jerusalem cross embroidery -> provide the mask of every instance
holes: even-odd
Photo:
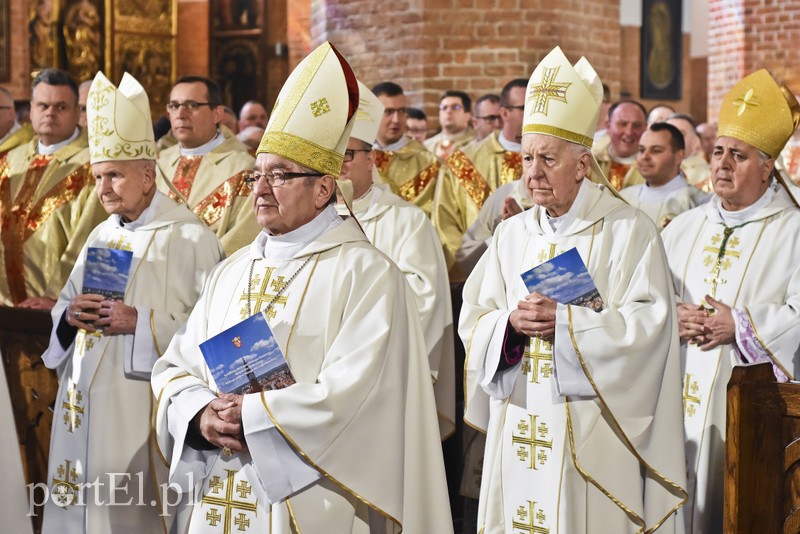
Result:
[[[268,267],[265,272],[263,282],[259,274],[254,276],[251,283],[252,289],[252,293],[248,294],[246,289],[240,298],[240,300],[244,305],[240,312],[242,319],[248,318],[248,301],[255,301],[251,313],[258,313],[264,305],[269,303],[274,300],[266,309],[266,314],[269,319],[275,319],[277,312],[274,306],[278,304],[286,305],[288,301],[288,294],[275,298],[276,294],[285,284],[285,277],[281,276],[272,277],[275,267]]]
[[[65,463],[58,466],[56,475],[59,478],[53,477],[52,484],[52,497],[55,504],[61,507],[66,507],[76,502],[76,495],[79,490],[79,485],[77,484],[78,476],[78,472],[76,468],[71,465],[71,460],[65,460]]]
[[[226,534],[231,533],[233,523],[239,531],[246,531],[250,525],[250,521],[245,512],[256,514],[258,501],[251,502],[245,500],[252,492],[252,488],[244,479],[235,485],[236,471],[226,469],[226,480],[224,481],[218,476],[213,476],[209,482],[209,492],[202,498],[201,503],[208,505],[210,509],[206,514],[205,518],[209,525],[215,527],[222,521],[223,530]],[[238,493],[238,499],[234,497],[234,492]]]
[[[327,98],[323,97],[311,103],[310,106],[314,117],[318,117],[330,111],[330,107]]]
[[[687,374],[685,378],[685,383],[683,395],[684,412],[689,417],[694,416],[701,402],[701,398],[698,395],[699,389],[699,385],[696,380],[692,380],[692,374]]]
[[[535,501],[526,501],[527,506],[523,505],[518,507],[515,515],[515,519],[512,519],[512,529],[518,529],[527,534],[549,534],[549,527],[545,527],[546,515],[541,509],[537,509]]]
[[[543,466],[548,460],[548,449],[552,451],[552,439],[546,442],[546,439],[549,435],[549,429],[546,423],[537,423],[538,416],[534,415],[529,415],[529,422],[522,418],[518,423],[517,429],[518,434],[512,433],[512,445],[520,445],[517,449],[517,456],[520,461],[529,461],[528,469],[538,470],[538,466]]]

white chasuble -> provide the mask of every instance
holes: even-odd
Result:
[[[118,217],[112,216],[93,231],[52,313],[54,326],[49,348],[43,356],[44,363],[59,370],[60,382],[52,430],[48,475],[50,498],[45,507],[43,532],[132,532],[145,528],[153,532],[166,531],[169,519],[162,516],[161,491],[157,484],[166,482],[166,465],[157,455],[151,433],[152,394],[149,385],[149,371],[199,295],[203,279],[222,255],[217,239],[187,209],[158,194],[138,224],[133,228],[120,226]],[[109,248],[133,251],[123,302],[137,309],[136,335],[105,335],[78,330],[71,347],[63,348],[55,332],[72,298],[82,292],[87,247]],[[168,258],[181,257],[181,262],[169,263]]]
[[[308,225],[329,221],[322,231],[299,242],[298,247],[270,248],[273,238],[262,233],[250,247],[241,250],[216,268],[187,324],[154,368],[153,388],[158,399],[156,421],[160,448],[171,463],[170,481],[181,485],[186,495],[196,491],[194,507],[187,510],[188,532],[357,533],[402,532],[452,532],[430,373],[413,297],[399,270],[368,241],[353,220],[341,221],[330,207]],[[268,322],[297,382],[283,389],[245,395],[242,406],[242,426],[248,450],[228,457],[220,449],[198,450],[190,445],[189,428],[195,415],[217,396],[213,380],[197,345],[260,309],[267,309]]]
[[[624,204],[586,179],[572,207],[554,231],[538,206],[500,223],[488,250],[466,282],[459,331],[467,349],[466,372],[466,421],[488,431],[477,526],[486,534],[639,532],[659,528],[661,532],[683,532],[679,509],[686,498],[680,412],[680,374],[675,313],[667,265],[656,228],[644,214]],[[531,339],[521,362],[501,372],[496,371],[505,341],[509,315],[528,293],[520,274],[575,246],[604,301],[604,311],[558,304],[554,345]]]
[[[719,212],[720,202],[718,198],[677,218],[663,233],[678,302],[703,305],[706,294],[741,312],[760,350],[788,377],[794,377],[800,342],[800,277],[796,271],[800,259],[800,247],[797,243],[800,231],[800,213],[781,187],[769,192],[766,206],[757,206],[738,220],[725,223]],[[690,498],[686,514],[688,531],[698,533],[718,532],[722,529],[725,440],[726,392],[732,366],[750,363],[733,342],[704,352],[695,344],[681,344],[683,370],[683,409]],[[737,328],[736,341],[748,334]]]

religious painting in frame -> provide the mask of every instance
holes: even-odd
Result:
[[[0,0],[0,82],[6,82],[10,80],[10,41],[9,34],[10,30],[9,15],[10,6],[9,5],[11,0]]]
[[[643,0],[641,35],[640,65],[641,97],[646,99],[677,100],[681,99],[682,71],[682,0]]]

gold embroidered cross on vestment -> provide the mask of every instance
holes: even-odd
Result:
[[[219,494],[224,486],[225,497],[218,497],[207,494],[201,499],[201,503],[212,506],[206,514],[206,519],[210,526],[217,526],[219,522],[223,521],[223,533],[230,534],[232,527],[232,523],[236,525],[238,531],[245,531],[249,526],[249,521],[244,512],[257,513],[258,500],[251,502],[235,499],[233,494],[236,471],[226,469],[226,479],[223,484],[220,478],[215,475],[209,483],[210,493]],[[243,500],[251,491],[247,482],[242,480],[236,488]],[[241,488],[247,488],[247,492],[243,497]],[[234,513],[238,514],[234,520],[233,516]]]
[[[572,84],[571,82],[563,83],[556,82],[556,77],[561,67],[554,68],[544,68],[542,80],[539,84],[532,86],[528,101],[534,100],[535,101],[530,114],[541,113],[546,116],[548,115],[549,101],[552,100],[560,102],[567,103],[566,95],[566,91]]]
[[[701,398],[698,396],[699,386],[697,381],[692,381],[692,374],[687,374],[685,378],[685,383],[683,395],[684,412],[687,416],[691,417],[695,415],[697,408],[701,402]]]
[[[528,534],[549,534],[549,528],[544,526],[546,519],[546,514],[540,509],[536,509],[536,501],[526,501],[528,506],[518,506],[516,516],[518,520],[512,520],[512,529],[518,530]]]
[[[529,461],[528,469],[538,470],[537,465],[543,465],[548,461],[547,449],[552,450],[552,439],[548,441],[545,440],[549,434],[548,426],[544,423],[537,423],[538,416],[534,415],[529,415],[529,422],[523,419],[519,421],[517,428],[518,434],[512,433],[512,445],[519,445],[517,451],[517,455],[520,461]]]

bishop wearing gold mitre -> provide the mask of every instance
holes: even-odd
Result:
[[[487,432],[478,514],[478,532],[495,533],[523,532],[594,533],[684,532],[680,508],[686,498],[680,410],[680,367],[676,315],[669,270],[657,228],[645,214],[619,200],[612,192],[586,178],[592,163],[591,147],[603,91],[599,78],[585,57],[572,66],[558,47],[541,61],[531,76],[522,132],[523,177],[535,206],[498,224],[489,247],[465,283],[459,332],[467,350],[465,366],[465,421]],[[536,266],[542,281],[530,292],[521,275]],[[548,81],[564,89],[561,99],[539,89]],[[571,250],[582,262],[548,261]],[[590,308],[581,297],[596,293]],[[582,288],[568,297],[564,290]]]
[[[252,169],[254,161],[243,144],[226,128],[219,128],[224,111],[221,92],[217,84],[205,77],[187,76],[177,80],[171,91],[167,109],[173,133],[179,143],[161,151],[158,158],[158,166],[160,170],[159,189],[173,199],[187,204],[194,213],[216,233],[228,256],[251,241],[260,230],[249,207],[249,191],[244,182],[245,175]]]
[[[523,108],[526,100],[526,79],[516,79],[506,84],[501,93],[501,114],[504,126],[481,141],[456,150],[447,158],[440,173],[434,200],[432,219],[442,242],[451,282],[463,282],[469,273],[456,263],[456,254],[462,243],[462,237],[477,218],[482,205],[497,188],[520,178],[522,170],[520,155],[520,144]]]
[[[358,83],[350,67],[338,51],[326,41],[297,65],[282,89],[257,152],[256,169],[248,178],[255,215],[262,229],[253,242],[221,263],[210,277],[185,327],[154,366],[155,422],[160,450],[171,466],[170,481],[178,485],[189,503],[179,515],[178,532],[223,533],[246,524],[251,532],[292,533],[449,533],[452,528],[430,371],[414,298],[402,272],[371,244],[353,218],[342,219],[335,210],[336,186],[359,103]],[[198,346],[201,342],[262,311],[273,336],[241,347],[249,353],[265,346],[278,347],[297,383],[283,388],[238,394],[221,392]]]
[[[77,86],[67,73],[54,69],[45,69],[38,74],[32,85],[31,119],[35,135],[30,141],[11,150],[0,162],[0,200],[2,223],[0,238],[0,304],[50,310],[64,284],[90,231],[105,218],[105,213],[94,195],[94,180],[90,173],[87,135],[78,126],[79,111]]]
[[[723,476],[725,457],[726,386],[733,366],[759,362],[771,362],[777,381],[796,379],[800,344],[800,216],[800,211],[775,168],[776,159],[799,123],[800,105],[787,88],[779,86],[765,69],[746,76],[730,90],[721,103],[717,138],[711,159],[711,180],[714,192],[710,201],[675,218],[662,233],[677,297],[683,365],[683,415],[685,431],[690,497],[686,512],[688,532],[721,532],[723,517]]]

